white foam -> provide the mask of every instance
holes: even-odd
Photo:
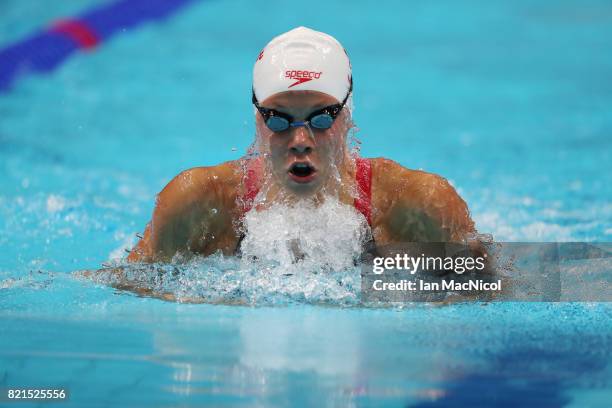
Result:
[[[66,206],[67,202],[66,199],[61,196],[52,194],[50,195],[49,195],[46,202],[46,206],[47,212],[52,213],[58,212],[63,210]]]
[[[135,234],[127,234],[121,231],[114,233],[115,240],[121,242],[119,246],[110,252],[108,258],[109,261],[117,261],[125,257],[127,252],[134,246],[136,242],[136,238]]]
[[[297,265],[314,267],[318,270],[325,269],[337,271],[353,267],[355,259],[360,256],[368,232],[366,220],[351,206],[343,204],[333,197],[327,197],[321,205],[317,206],[307,201],[301,201],[293,205],[275,204],[263,211],[251,211],[245,215],[245,236],[241,248],[244,260],[249,262],[254,259],[268,263],[275,264],[284,269],[292,269]]]

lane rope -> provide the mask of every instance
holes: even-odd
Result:
[[[14,84],[20,77],[36,73],[47,73],[52,71],[77,51],[91,51],[115,35],[135,28],[147,22],[163,20],[195,0],[119,0],[95,7],[76,17],[64,19],[53,23],[48,27],[25,38],[0,49],[0,93],[9,91]]]

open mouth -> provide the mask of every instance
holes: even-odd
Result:
[[[289,170],[289,174],[292,179],[297,182],[302,183],[306,183],[312,180],[315,176],[316,170],[310,163],[304,162],[297,162],[292,164]]]

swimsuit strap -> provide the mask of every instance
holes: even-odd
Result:
[[[369,159],[357,157],[355,160],[356,162],[356,176],[357,192],[358,196],[354,200],[354,205],[357,210],[363,214],[370,226],[372,225],[371,215],[372,211],[371,197],[372,175],[371,163]]]
[[[366,219],[371,227],[371,214],[372,210],[371,197],[372,175],[371,163],[369,159],[356,157],[356,180],[358,196],[354,200],[354,206]],[[244,214],[252,208],[253,202],[258,193],[260,188],[256,166],[260,165],[260,159],[248,160],[245,182],[245,192],[241,199]]]
[[[259,158],[248,160],[246,168],[245,187],[245,192],[241,198],[241,202],[243,207],[243,212],[245,213],[251,210],[254,200],[258,193],[260,188],[257,171],[257,167],[261,164],[261,159]]]

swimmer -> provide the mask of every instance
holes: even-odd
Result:
[[[159,193],[151,221],[147,226],[143,236],[127,257],[129,262],[168,262],[176,255],[209,255],[219,251],[225,254],[238,254],[243,236],[245,214],[250,211],[262,211],[279,202],[290,204],[306,200],[317,206],[330,196],[347,205],[353,206],[370,228],[371,236],[376,246],[405,242],[467,242],[476,232],[466,204],[445,178],[427,172],[408,169],[387,158],[362,158],[350,149],[348,139],[353,124],[351,115],[353,83],[349,57],[340,43],[329,35],[300,26],[275,38],[259,54],[254,65],[252,98],[256,127],[255,154],[216,166],[192,168],[179,174]]]

